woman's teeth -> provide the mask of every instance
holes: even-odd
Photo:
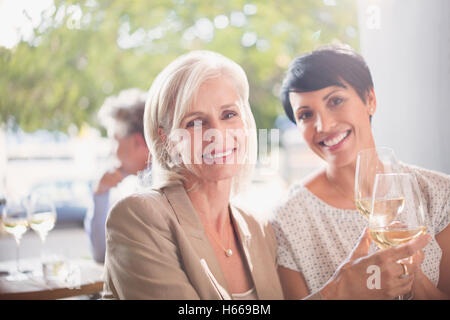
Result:
[[[203,155],[204,158],[210,159],[214,159],[219,158],[226,157],[231,154],[234,150],[235,149],[229,149],[231,150],[222,153],[208,154]]]
[[[331,139],[327,139],[322,141],[323,145],[330,147],[332,147],[336,145],[342,141],[345,138],[349,135],[350,131],[346,131],[338,135]]]

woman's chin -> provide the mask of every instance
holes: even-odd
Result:
[[[208,168],[203,168],[200,175],[204,181],[212,182],[216,182],[224,180],[230,180],[237,176],[239,174],[239,170],[240,168],[235,165],[229,165],[225,164],[219,165],[215,164]]]
[[[353,147],[347,146],[346,148],[342,148],[339,152],[327,152],[327,150],[321,150],[320,154],[318,154],[324,161],[328,163],[328,165],[336,167],[344,167],[353,164],[356,160],[357,153]]]
[[[344,167],[353,164],[356,160],[356,156],[352,155],[348,153],[342,153],[340,154],[336,154],[331,156],[329,155],[325,158],[323,159],[331,166],[339,168],[340,167]]]

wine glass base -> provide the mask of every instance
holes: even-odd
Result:
[[[33,272],[32,270],[8,271],[5,270],[0,272],[0,276],[5,278],[8,281],[20,281],[27,280],[32,273]]]
[[[28,275],[26,273],[16,272],[11,274],[5,278],[8,281],[23,281],[28,279]]]

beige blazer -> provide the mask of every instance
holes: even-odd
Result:
[[[130,196],[117,203],[112,209],[106,222],[106,245],[104,298],[133,299],[230,299],[231,294],[213,249],[206,235],[202,224],[183,186],[177,185],[158,190]],[[277,251],[276,239],[269,223],[262,224],[241,210],[231,206],[231,214],[252,278],[259,299],[283,299],[282,288],[278,277],[276,261]]]

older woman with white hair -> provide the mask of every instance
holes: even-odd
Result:
[[[136,299],[281,299],[283,295],[276,268],[276,240],[270,226],[256,220],[230,203],[230,198],[242,191],[252,175],[252,167],[256,159],[256,126],[248,101],[249,89],[246,75],[240,66],[225,57],[211,52],[199,51],[179,57],[164,69],[155,80],[149,92],[144,119],[144,126],[146,141],[153,155],[152,178],[152,191],[130,197],[118,203],[111,212],[107,223],[106,288],[115,298]]]
[[[178,58],[170,64],[157,76],[149,92],[144,117],[145,138],[153,157],[152,176],[153,190],[130,196],[117,203],[109,215],[106,228],[107,248],[105,262],[105,297],[124,299],[283,299],[283,293],[277,272],[277,242],[270,225],[232,204],[233,197],[239,194],[249,182],[256,159],[256,131],[255,122],[248,103],[249,93],[248,81],[242,68],[224,56],[212,52],[194,51]],[[383,254],[366,258],[360,258],[369,240],[365,234],[343,270],[339,270],[322,291],[314,294],[308,298],[327,297],[331,298],[360,297],[365,295],[375,297],[384,294],[384,290],[366,291],[367,266],[381,260]],[[425,245],[427,239],[420,238],[405,246],[386,250],[385,258],[399,259],[409,256]],[[387,277],[382,280],[383,285],[393,279]]]

